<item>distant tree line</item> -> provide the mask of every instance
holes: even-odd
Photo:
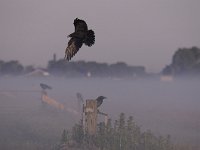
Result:
[[[49,67],[47,67],[51,74],[57,75],[72,76],[78,76],[82,77],[83,76],[102,77],[127,77],[142,76],[146,75],[145,68],[146,67],[140,66],[130,66],[123,62],[118,62],[114,64],[110,64],[110,65],[106,63],[99,63],[92,61],[88,62],[82,61],[72,62],[74,61],[68,62],[66,62],[66,60],[61,59],[57,61],[53,60],[49,61],[48,66]]]
[[[137,125],[137,124],[132,116],[129,116],[126,120],[126,117],[124,113],[119,114],[119,119],[115,120],[113,125],[111,119],[108,120],[108,123],[106,127],[104,123],[103,122],[99,123],[98,128],[97,134],[93,136],[89,136],[86,132],[84,135],[83,129],[81,123],[77,124],[75,124],[71,131],[68,131],[64,130],[62,136],[60,143],[57,149],[66,149],[70,150],[70,146],[73,150],[83,150],[85,149],[90,150],[88,149],[97,150],[95,149],[102,150],[187,150],[185,149],[190,150],[189,146],[183,147],[185,146],[178,146],[173,143],[171,138],[170,135],[164,136],[157,136],[153,134],[150,130],[145,131],[141,131],[141,129],[139,125]]]
[[[163,70],[162,73],[165,75],[173,75],[177,76],[184,75],[200,75],[200,49],[196,47],[191,47],[193,48],[179,48],[174,54],[172,58],[172,60],[171,64],[166,66]]]
[[[118,78],[127,77],[137,77],[148,76],[147,72],[146,74],[145,67],[141,66],[130,66],[123,62],[118,62],[113,64],[101,63],[100,63],[93,61],[88,62],[84,61],[72,61],[68,62],[64,59],[56,60],[54,54],[54,59],[49,61],[46,69],[45,67],[44,69],[50,72],[50,74],[58,76],[73,77],[83,77],[87,76],[98,77],[114,77]],[[200,48],[196,47],[191,47],[193,48],[179,48],[173,55],[171,64],[165,66],[161,73],[164,75],[172,75],[176,76],[187,75],[200,75]],[[18,61],[17,60],[5,61],[0,60],[0,76],[5,75],[20,75],[25,74],[31,72],[35,70],[34,66],[24,66]]]
[[[0,60],[0,75],[22,75],[22,74],[30,72],[34,70],[34,67],[32,66],[26,66],[26,67],[19,63],[19,61],[15,60],[5,62],[7,61],[4,61]]]
[[[130,66],[123,62],[120,62],[113,64],[110,65],[106,63],[88,62],[82,61],[73,62],[75,61],[68,62],[65,60],[61,59],[57,61],[55,60],[49,60],[47,68],[43,68],[47,71],[52,75],[58,76],[73,77],[83,77],[87,76],[98,77],[128,77],[141,76],[146,74],[145,72],[145,68],[141,66]],[[29,73],[37,69],[33,66],[24,66],[18,61],[14,60],[5,62],[5,61],[0,60],[0,74],[1,76],[6,75],[21,75]]]

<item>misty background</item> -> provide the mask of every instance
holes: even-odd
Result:
[[[1,146],[9,147],[16,146],[23,148],[23,145],[29,147],[31,146],[40,148],[45,145],[52,146],[60,140],[63,129],[70,129],[74,123],[78,122],[81,116],[67,111],[62,111],[51,106],[43,106],[41,99],[41,89],[39,85],[41,83],[45,83],[52,86],[52,90],[47,91],[48,96],[63,104],[66,107],[78,111],[78,101],[76,96],[77,92],[81,93],[84,99],[94,99],[101,95],[106,96],[108,99],[104,101],[102,105],[99,109],[103,112],[108,113],[109,117],[113,121],[118,118],[119,114],[123,111],[127,116],[132,115],[143,131],[149,129],[157,135],[170,135],[174,143],[181,143],[195,146],[195,148],[199,148],[200,130],[200,112],[199,108],[200,104],[199,97],[200,97],[199,90],[199,80],[184,79],[179,79],[173,82],[162,82],[157,80],[143,79],[140,80],[124,79],[119,80],[106,78],[102,79],[94,78],[72,78],[68,79],[64,78],[54,78],[56,77],[42,78],[19,77],[15,78],[1,78],[0,91],[0,95],[1,99],[0,104],[0,117],[1,121],[0,125],[1,141]],[[100,121],[104,118],[100,117]],[[23,143],[28,143],[27,145]]]
[[[199,90],[200,84],[199,80],[200,66],[200,30],[199,9],[200,1],[196,0],[149,0],[101,1],[81,0],[71,1],[61,0],[57,1],[49,0],[0,0],[0,105],[0,148],[14,149],[53,149],[60,139],[64,129],[69,129],[80,120],[80,115],[65,111],[58,110],[50,106],[42,105],[40,82],[52,86],[52,90],[47,91],[49,96],[66,107],[78,111],[76,92],[83,94],[84,100],[96,98],[101,95],[108,97],[99,109],[108,114],[113,121],[123,112],[128,116],[132,115],[143,130],[149,129],[158,136],[170,134],[174,142],[198,149],[200,138],[200,111]],[[89,29],[94,29],[96,36],[96,44],[90,48],[83,46],[70,63],[66,63],[63,59],[68,40],[66,36],[74,31],[73,20],[77,17],[87,22]],[[182,78],[176,77],[187,72],[198,74],[195,78],[191,76]],[[163,70],[169,77],[162,79],[159,73]],[[57,71],[62,71],[61,76]]]

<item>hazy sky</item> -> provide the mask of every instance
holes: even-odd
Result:
[[[96,42],[94,46],[90,47],[83,46],[77,54],[72,60],[81,60],[114,63],[118,61],[123,61],[131,65],[142,65],[146,67],[148,71],[159,72],[165,65],[170,63],[173,53],[180,47],[187,47],[196,46],[200,47],[200,0],[72,0],[0,0],[0,60],[7,61],[13,59],[18,60],[24,65],[33,65],[46,67],[47,61],[53,57],[53,53],[56,53],[58,59],[64,57],[64,52],[68,42],[67,35],[74,31],[73,20],[77,17],[86,21],[89,27],[95,31],[96,37]]]

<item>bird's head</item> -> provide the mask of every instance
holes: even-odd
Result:
[[[78,21],[81,19],[75,18],[74,21],[74,25],[76,26]]]
[[[100,96],[96,99],[99,100],[103,100],[107,98],[103,96],[102,96]]]
[[[97,103],[97,108],[102,104],[104,99],[106,99],[106,97],[102,96],[100,96],[96,99]]]

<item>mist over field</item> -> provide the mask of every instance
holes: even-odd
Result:
[[[56,1],[42,0],[0,0],[0,84],[0,150],[78,150],[82,149],[91,150],[170,150],[200,150],[200,44],[200,21],[199,17],[200,11],[200,0],[144,0],[108,1],[104,0],[98,1],[85,0],[74,1],[62,0]],[[80,121],[81,117],[81,104],[77,94],[84,99],[95,99],[100,95],[108,97],[98,109],[109,116],[112,120],[112,125],[108,119],[108,125],[98,124],[95,136],[87,136],[87,132],[84,132]],[[68,56],[73,55],[72,61],[65,61],[64,56],[67,47]],[[92,30],[92,46],[88,43],[91,31],[86,33],[85,29]],[[52,89],[42,90],[40,83],[49,85]],[[82,19],[85,23],[75,23],[75,18]],[[104,121],[104,116],[99,116],[97,123]],[[96,121],[90,120],[89,123],[93,124]],[[72,142],[77,142],[70,148]],[[70,39],[67,35],[73,35]]]
[[[141,126],[142,130],[150,129],[154,133],[158,135],[165,135],[170,134],[173,140],[180,143],[188,143],[199,147],[200,133],[200,99],[199,101],[200,95],[199,89],[200,85],[199,79],[176,79],[170,82],[165,82],[154,79],[140,79],[136,80],[132,79],[90,78],[60,78],[52,77],[42,78],[20,77],[1,77],[0,81],[0,145],[5,149],[11,149],[18,146],[23,143],[25,148],[29,145],[38,145],[38,149],[52,148],[60,140],[62,131],[65,129],[69,129],[81,118],[78,114],[67,111],[61,111],[49,106],[44,106],[41,101],[41,89],[39,85],[41,82],[49,85],[53,88],[47,91],[48,96],[72,110],[78,111],[78,102],[76,96],[77,92],[81,93],[84,99],[94,99],[101,95],[106,96],[107,98],[100,107],[100,111],[107,113],[113,122],[118,117],[121,112],[124,112],[127,117],[132,115],[138,124]]]

